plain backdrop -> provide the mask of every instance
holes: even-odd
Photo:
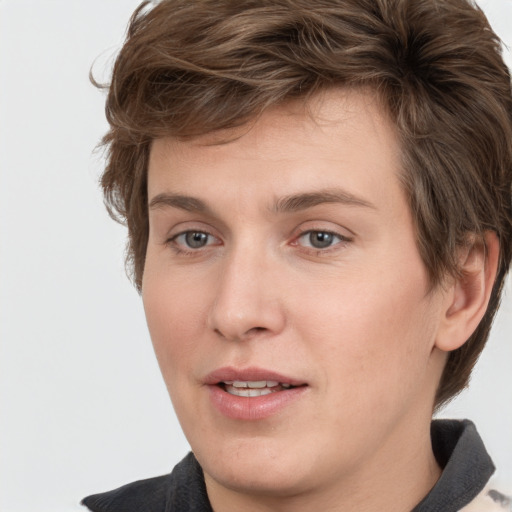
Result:
[[[129,15],[139,2],[134,0],[0,0],[0,512],[53,512],[81,510],[77,502],[86,494],[107,490],[133,480],[166,473],[189,450],[171,408],[153,353],[146,329],[141,300],[124,275],[123,263],[124,229],[108,219],[97,183],[102,166],[102,154],[92,151],[107,127],[103,115],[104,96],[88,83],[89,69],[94,62],[99,78],[107,78],[113,55],[121,42]],[[474,419],[499,469],[496,478],[503,488],[512,489],[512,292],[509,280],[507,295],[487,349],[477,366],[470,388],[441,414]],[[480,2],[501,38],[512,45],[512,0],[489,0]],[[511,53],[506,51],[506,59],[511,65]]]

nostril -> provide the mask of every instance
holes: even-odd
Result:
[[[241,335],[228,336],[219,329],[217,328],[213,330],[220,338],[226,339],[241,340],[251,338],[251,337],[268,331],[268,329],[264,327],[253,327],[248,330]]]
[[[267,330],[267,329],[263,327],[255,327],[250,329],[245,333],[245,337],[249,337],[252,335],[254,335],[268,331]]]
[[[218,328],[214,329],[215,335],[216,333],[219,337],[224,338],[225,338],[225,337],[222,332],[218,329],[216,329]]]

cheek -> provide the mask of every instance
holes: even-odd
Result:
[[[384,279],[376,274],[355,282],[345,281],[343,287],[329,289],[321,301],[311,301],[308,311],[315,310],[316,314],[304,317],[312,338],[319,340],[314,351],[324,369],[324,377],[330,387],[337,390],[334,399],[342,406],[349,400],[362,404],[369,401],[379,410],[389,406],[388,402],[393,396],[403,401],[403,395],[419,387],[427,372],[436,329],[436,307],[424,294],[423,277],[401,281],[397,275],[395,279]]]
[[[165,379],[180,372],[186,372],[191,364],[191,360],[200,338],[200,333],[205,324],[204,306],[205,300],[201,301],[203,294],[188,283],[181,283],[178,276],[174,275],[172,279],[165,277],[165,273],[145,273],[142,295],[147,323],[156,355]]]

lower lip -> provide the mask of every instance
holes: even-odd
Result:
[[[308,386],[302,386],[274,392],[269,394],[256,397],[242,397],[230,394],[217,385],[209,385],[208,387],[213,405],[225,416],[232,419],[251,421],[259,420],[267,418],[281,411],[304,394]]]

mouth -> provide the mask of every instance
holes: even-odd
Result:
[[[292,403],[300,403],[301,397],[306,397],[309,384],[304,381],[265,369],[253,367],[242,369],[231,367],[225,367],[214,371],[207,376],[204,382],[208,390],[212,405],[225,417],[234,420],[255,421],[277,416],[288,409]]]
[[[284,375],[271,370],[254,367],[239,369],[232,367],[223,367],[212,372],[204,379],[204,383],[208,386],[215,386],[232,395],[246,397],[255,397],[267,395],[278,392],[290,390],[294,388],[308,386],[306,382],[302,380]]]

